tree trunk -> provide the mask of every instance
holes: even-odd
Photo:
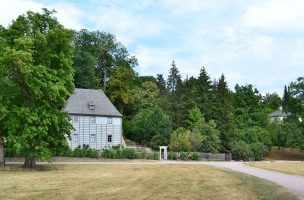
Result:
[[[107,77],[107,70],[108,69],[104,68],[104,84],[103,82],[104,93],[106,93]]]
[[[36,157],[34,157],[30,156],[32,157],[27,157],[26,156],[25,161],[23,166],[26,168],[35,168],[36,166]]]
[[[4,151],[4,141],[2,137],[0,135],[0,167],[3,166],[5,166]]]

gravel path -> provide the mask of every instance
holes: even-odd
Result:
[[[206,165],[221,168],[223,168],[255,176],[264,179],[271,181],[275,183],[284,187],[298,196],[299,198],[304,200],[304,176],[291,175],[258,168],[248,166],[248,165],[242,162],[210,162],[188,161],[99,161],[95,162],[53,162],[53,164],[84,164],[105,164],[109,165],[116,164],[122,164],[141,165],[152,164],[150,165],[159,164],[179,164],[202,165]],[[22,162],[7,162],[7,164],[22,164]],[[38,162],[38,164],[46,164],[48,163],[42,162]]]

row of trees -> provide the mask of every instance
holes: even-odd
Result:
[[[66,100],[73,92],[75,86],[81,88],[103,89],[114,104],[123,115],[124,137],[131,139],[141,144],[149,146],[155,149],[160,145],[168,145],[172,150],[179,151],[193,150],[210,152],[231,151],[240,159],[247,158],[256,158],[266,152],[272,144],[303,149],[303,128],[302,123],[296,120],[288,120],[282,124],[270,124],[268,115],[282,104],[285,111],[293,113],[296,118],[304,115],[303,107],[304,93],[304,78],[300,78],[286,87],[282,100],[276,93],[261,95],[258,90],[251,85],[236,85],[233,92],[229,89],[224,75],[214,80],[210,78],[205,68],[200,69],[198,75],[183,79],[173,60],[167,79],[161,73],[156,76],[139,76],[133,69],[138,64],[135,56],[130,56],[126,48],[111,34],[105,32],[84,30],[78,31],[72,31],[64,28],[53,16],[54,11],[44,9],[42,14],[30,12],[17,18],[7,28],[0,26],[0,160],[0,164],[4,164],[3,155],[3,146],[9,146],[19,151],[23,151],[26,158],[25,166],[34,166],[36,158],[47,160],[67,147],[64,134],[69,135],[73,128],[69,122],[70,118],[67,114],[60,112]]]
[[[155,76],[139,76],[133,69],[137,64],[136,59],[128,54],[127,50],[120,43],[116,41],[114,36],[110,36],[106,33],[83,30],[76,33],[77,37],[75,52],[81,55],[85,53],[95,60],[91,65],[82,66],[86,59],[82,56],[81,62],[75,57],[73,66],[76,72],[75,85],[82,88],[100,88],[106,74],[108,78],[103,86],[106,93],[115,105],[124,115],[124,136],[135,141],[140,144],[150,146],[155,149],[160,145],[169,145],[172,150],[185,150],[185,148],[177,147],[178,141],[187,146],[186,150],[195,150],[211,152],[226,151],[232,151],[237,155],[240,150],[248,153],[242,155],[237,158],[259,158],[273,145],[286,145],[292,147],[292,142],[282,142],[276,127],[283,126],[270,124],[269,114],[283,105],[285,111],[290,112],[297,116],[303,115],[302,110],[301,89],[303,80],[300,79],[286,87],[282,100],[276,93],[261,95],[259,91],[251,85],[236,85],[233,91],[229,90],[224,74],[217,80],[212,81],[205,68],[201,69],[197,77],[183,79],[174,61],[173,61],[166,80],[162,74]],[[108,59],[108,66],[105,73],[99,60],[97,51],[89,49],[98,49],[108,52],[101,55],[109,55],[100,60]],[[189,117],[194,113],[201,113],[199,126],[195,128],[189,125]],[[192,146],[193,138],[196,133],[196,142],[200,144],[200,148]],[[90,77],[82,71],[89,67]],[[213,144],[215,148],[208,148],[206,142]],[[108,35],[108,37],[96,37],[96,35]],[[90,84],[84,80],[91,80]],[[210,137],[205,136],[212,132]],[[99,42],[91,42],[99,39]],[[287,120],[284,124],[290,124]],[[181,142],[180,138],[186,140]],[[237,146],[242,149],[233,148]]]

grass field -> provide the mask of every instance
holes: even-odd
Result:
[[[301,152],[297,150],[293,150],[289,148],[282,148],[278,149],[278,147],[273,146],[269,154],[265,159],[268,160],[283,160],[300,161],[304,161],[304,152]]]
[[[248,164],[251,166],[261,168],[279,172],[291,174],[300,175],[304,176],[304,162],[252,162]]]
[[[297,199],[292,195],[281,187],[267,181],[235,172],[226,171],[206,166],[192,165],[56,165],[43,168],[39,170],[26,170],[19,167],[8,167],[0,169],[0,199],[88,199],[191,199],[285,199]]]

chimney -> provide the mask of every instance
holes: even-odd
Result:
[[[93,101],[89,101],[88,104],[89,111],[90,110],[95,110],[95,103]]]

